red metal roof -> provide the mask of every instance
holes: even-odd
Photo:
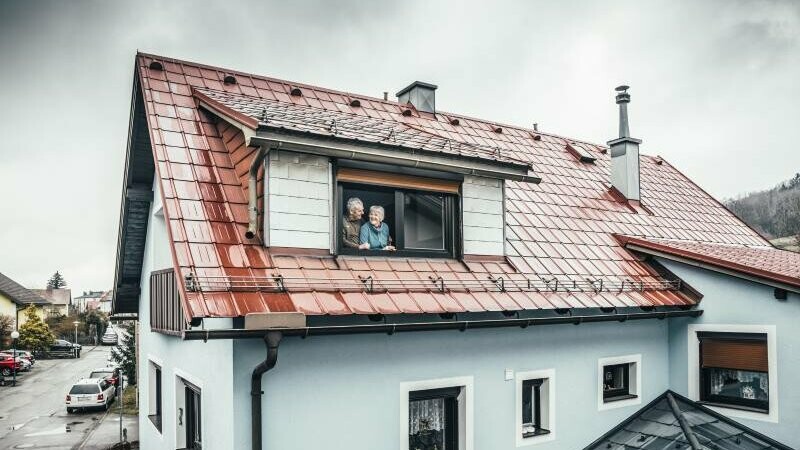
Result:
[[[775,248],[771,246],[747,246],[732,244],[726,244],[658,239],[649,239],[626,236],[618,236],[619,241],[629,247],[635,246],[641,248],[677,256],[746,274],[791,285],[800,288],[800,253]]]
[[[580,307],[691,305],[695,301],[664,283],[657,273],[622,247],[612,233],[723,244],[767,245],[766,241],[660,157],[641,156],[642,208],[622,202],[609,191],[610,160],[605,147],[527,129],[441,112],[434,115],[410,110],[408,105],[146,54],[137,54],[137,72],[144,94],[146,111],[176,269],[201,281],[222,277],[264,281],[263,287],[249,291],[193,291],[181,283],[187,317],[238,316],[251,312],[301,311],[307,314],[365,314],[415,312],[426,313]],[[306,116],[328,112],[372,120],[371,131],[393,123],[413,137],[408,145],[417,145],[422,134],[432,142],[451,142],[459,152],[482,158],[492,157],[529,164],[543,180],[540,184],[506,181],[506,260],[477,259],[462,261],[422,259],[343,257],[276,251],[243,236],[247,225],[246,192],[247,169],[253,149],[245,146],[243,133],[198,107],[193,93],[238,113],[249,126],[263,120],[247,115],[268,103],[278,123],[281,111],[293,111],[292,121],[282,124],[318,133],[316,122],[302,123]],[[573,155],[575,146],[597,158],[593,164],[582,162]],[[534,289],[497,289],[499,278],[517,288],[533,280]],[[270,284],[278,275],[284,279],[283,291]],[[376,289],[363,289],[367,277],[376,281]],[[163,64],[162,71],[148,68],[154,58]],[[589,280],[606,288],[585,289]],[[233,74],[238,82],[225,84],[224,77]],[[292,88],[300,88],[302,95],[291,95]],[[361,106],[351,106],[352,99],[358,99]]]

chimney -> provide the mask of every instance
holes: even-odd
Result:
[[[416,81],[395,94],[397,95],[399,103],[411,103],[418,111],[422,111],[430,113],[435,113],[435,91],[438,86],[428,83]]]
[[[607,142],[610,148],[611,162],[611,185],[628,200],[640,201],[640,179],[639,146],[641,140],[630,137],[627,106],[630,101],[630,96],[627,92],[628,86],[623,85],[616,88],[616,102],[619,106],[619,138]]]

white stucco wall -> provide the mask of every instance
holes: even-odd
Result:
[[[399,333],[391,336],[374,335],[298,338],[286,338],[281,344],[276,367],[263,377],[264,438],[265,448],[287,450],[326,449],[373,450],[377,448],[389,450],[401,449],[401,414],[408,404],[400,404],[403,383],[425,380],[472,377],[474,398],[473,438],[475,450],[508,450],[516,448],[516,381],[504,379],[506,369],[521,372],[554,368],[556,376],[554,405],[556,436],[554,440],[527,447],[533,449],[579,449],[592,442],[639,408],[635,405],[598,412],[598,358],[641,354],[641,386],[644,405],[668,388],[667,345],[667,322],[652,320],[638,322],[566,325],[486,330]],[[249,412],[249,385],[252,368],[265,358],[265,344],[259,340],[239,340],[234,345],[234,402],[237,406],[234,448],[248,448],[250,443]]]
[[[463,230],[463,254],[492,255],[504,255],[504,233],[503,180],[471,176],[466,176],[462,186]]]
[[[669,335],[670,349],[670,382],[674,391],[691,398],[690,382],[697,380],[698,374],[690,368],[690,360],[698,357],[689,353],[689,327],[716,327],[715,331],[748,332],[774,330],[775,344],[769,355],[771,368],[775,363],[777,371],[777,386],[771,385],[769,391],[777,393],[777,405],[770,401],[770,414],[755,413],[716,408],[721,412],[751,428],[792,447],[800,448],[800,391],[796,385],[800,377],[800,334],[796,320],[800,315],[800,295],[790,292],[786,301],[774,299],[774,288],[668,260],[659,260],[667,267],[684,280],[704,294],[700,306],[705,312],[697,319],[670,319]]]
[[[228,341],[216,341],[205,344],[201,342],[186,342],[176,337],[151,332],[149,324],[149,280],[151,271],[172,267],[164,217],[160,214],[161,198],[156,184],[148,228],[141,284],[141,294],[139,302],[140,352],[140,364],[137,378],[140,391],[139,439],[142,449],[174,449],[182,447],[178,439],[181,429],[177,423],[177,408],[184,406],[175,400],[183,393],[176,388],[178,375],[202,388],[202,423],[204,448],[217,449],[235,448],[232,444],[233,436],[227,430],[233,429],[232,376],[232,343]],[[161,434],[147,416],[151,409],[149,369],[149,361],[154,361],[162,367],[162,407],[163,421]],[[231,327],[230,319],[218,326]]]
[[[285,151],[271,151],[268,157],[266,173],[268,178],[267,194],[265,207],[270,212],[265,225],[270,246],[331,249],[331,227],[332,205],[331,201],[332,191],[331,186],[332,180],[329,162],[326,157]]]

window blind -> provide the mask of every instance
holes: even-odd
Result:
[[[768,372],[768,353],[766,340],[754,338],[739,339],[699,336],[701,343],[701,363],[703,368],[714,367],[759,372]]]
[[[346,167],[338,168],[337,175],[337,180],[341,182],[347,182],[419,190],[455,194],[459,194],[460,181],[412,176],[408,175],[359,169]]]

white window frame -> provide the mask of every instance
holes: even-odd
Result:
[[[642,358],[641,354],[632,354],[630,355],[600,358],[598,361],[597,389],[598,411],[602,411],[631,406],[638,405],[642,403],[642,379],[641,374]],[[604,366],[623,364],[634,365],[629,370],[629,393],[637,396],[634,398],[612,401],[605,401],[603,397],[603,386]]]
[[[175,416],[174,425],[175,431],[174,435],[175,447],[177,449],[186,447],[185,438],[185,430],[186,414],[185,409],[182,413],[182,423],[178,423],[178,408],[184,408],[185,402],[184,380],[200,389],[201,403],[205,403],[204,393],[205,391],[202,380],[180,369],[175,368],[173,371],[174,389],[175,400],[174,405],[175,410],[174,412]],[[201,413],[201,433],[205,430],[207,430],[206,415]]]
[[[762,413],[712,405],[703,405],[715,411],[727,416],[775,423],[779,423],[778,386],[778,375],[776,335],[776,325],[712,324],[691,324],[687,326],[688,355],[688,396],[691,400],[700,401],[700,380],[699,351],[700,341],[697,336],[697,332],[758,333],[767,334],[769,401],[769,413]]]
[[[464,399],[463,408],[459,412],[464,414],[459,414],[459,450],[474,450],[473,408],[474,394],[474,378],[470,376],[413,381],[400,383],[400,450],[409,450],[409,393],[414,391],[456,387],[462,387]]]
[[[158,358],[152,355],[148,354],[147,359],[147,375],[148,395],[147,416],[155,414],[156,393],[155,374],[156,367],[160,368],[161,374],[161,431],[156,426],[148,417],[147,421],[157,433],[157,435],[161,441],[163,441],[163,437],[165,413],[164,391],[165,386],[164,379],[164,366],[162,361]]]
[[[555,403],[556,381],[556,373],[554,368],[521,372],[516,372],[515,383],[516,392],[515,399],[515,427],[514,425],[516,447],[520,447],[554,441],[556,438]],[[523,381],[532,379],[546,379],[542,386],[547,388],[541,390],[543,399],[541,403],[547,405],[548,434],[528,437],[523,437],[522,424],[522,391]]]

